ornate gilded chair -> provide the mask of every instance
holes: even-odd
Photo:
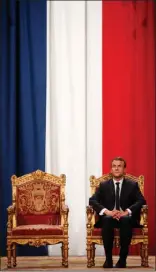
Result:
[[[13,257],[13,266],[16,267],[16,244],[25,245],[27,244],[31,246],[39,247],[45,245],[51,245],[61,243],[62,245],[62,264],[64,267],[68,267],[68,214],[69,210],[65,203],[65,188],[66,176],[62,174],[60,177],[37,170],[37,171],[18,177],[14,175],[11,177],[12,185],[12,205],[8,207],[7,238],[7,265],[9,269],[11,266],[11,257]]]
[[[95,228],[94,225],[96,222],[98,218],[98,216],[90,206],[87,206],[86,209],[87,219],[87,223],[86,227],[87,231],[87,267],[91,268],[89,267],[95,266],[95,246],[96,244],[100,245],[104,245],[103,244],[101,233],[101,229],[99,228]],[[148,206],[144,205],[141,210],[140,227],[136,228],[133,229],[133,237],[132,235],[131,245],[141,244],[140,245],[141,266],[148,267]],[[94,177],[96,176],[91,176],[90,179],[91,195],[95,192],[100,183],[100,182],[109,180],[111,178],[111,174],[106,174],[98,178]],[[141,191],[143,195],[144,193],[144,177],[142,176],[137,177],[127,174],[126,173],[125,177],[130,179],[133,181],[137,181]],[[119,247],[120,243],[119,234],[119,230],[115,228],[114,239],[114,247]]]

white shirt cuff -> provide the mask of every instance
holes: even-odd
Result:
[[[104,208],[100,211],[99,215],[103,215],[105,211],[106,210],[108,209]]]
[[[130,217],[132,215],[132,211],[129,209],[125,209],[128,211]]]

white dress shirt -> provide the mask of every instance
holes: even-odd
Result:
[[[119,196],[120,198],[121,190],[123,181],[123,177],[122,179],[117,181],[114,179],[113,180],[114,185],[115,189],[115,195],[116,193],[116,186],[117,188],[116,183],[120,182],[119,183]],[[99,215],[103,215],[104,213],[107,209],[105,208],[101,210],[99,214]],[[128,211],[129,215],[130,217],[132,213],[130,209],[125,209]],[[116,202],[115,205],[114,209],[116,209]],[[120,210],[121,211],[122,211],[121,207]]]

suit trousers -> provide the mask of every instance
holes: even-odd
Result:
[[[103,215],[102,218],[102,236],[105,252],[106,258],[107,260],[111,260],[112,258],[112,254],[114,235],[114,228],[119,228],[120,230],[120,259],[124,261],[126,260],[128,254],[129,246],[131,242],[132,234],[132,218],[129,216],[125,216],[121,217],[119,221],[115,219],[114,219],[110,216]]]

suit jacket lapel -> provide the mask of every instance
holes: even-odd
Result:
[[[114,183],[112,179],[110,181],[110,188],[112,196],[113,203],[111,204],[114,205],[115,205],[115,192]]]
[[[120,205],[122,205],[122,203],[126,195],[126,179],[124,178],[122,185],[120,196]]]

